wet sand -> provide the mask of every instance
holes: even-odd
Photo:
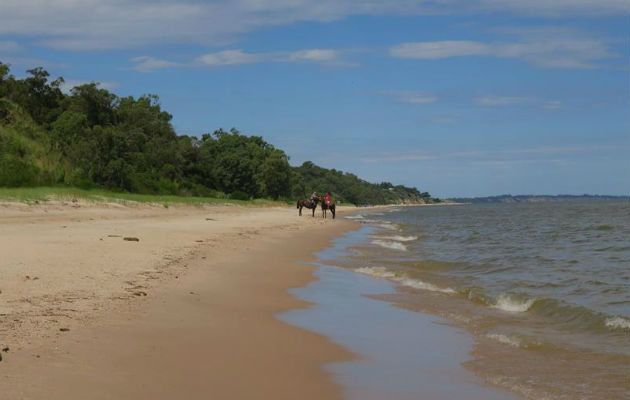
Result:
[[[19,205],[4,205],[1,212],[0,251],[5,255],[0,264],[2,276],[0,345],[9,347],[0,364],[0,391],[3,399],[66,399],[77,398],[104,399],[138,399],[209,398],[330,399],[341,398],[341,389],[321,366],[325,363],[350,359],[355,356],[322,336],[284,323],[275,318],[276,313],[308,305],[288,294],[286,288],[303,286],[313,279],[311,269],[297,261],[310,260],[313,252],[326,246],[330,238],[354,227],[349,221],[297,218],[295,209],[257,209],[226,207],[163,209],[146,207],[86,206],[57,205],[30,208]],[[123,241],[124,236],[139,238],[139,242]]]
[[[335,240],[334,245],[317,254],[318,258],[316,275],[319,279],[310,283],[305,287],[290,291],[300,298],[314,304],[308,309],[287,311],[279,317],[286,322],[324,334],[332,340],[360,355],[361,359],[329,363],[327,368],[344,388],[344,398],[351,400],[451,400],[456,399],[479,400],[517,400],[521,398],[504,390],[488,386],[483,380],[465,369],[462,365],[469,357],[469,353],[473,347],[473,337],[464,330],[454,327],[442,318],[402,309],[386,301],[380,300],[383,296],[395,293],[396,287],[394,283],[383,279],[378,279],[335,266],[339,262],[343,262],[342,257],[352,255],[346,249],[366,240],[366,233],[370,228],[354,230]]]

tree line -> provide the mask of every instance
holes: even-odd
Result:
[[[262,137],[245,135],[233,128],[228,131],[221,129],[197,137],[177,134],[171,123],[172,115],[162,109],[157,95],[119,97],[94,82],[73,87],[69,93],[62,92],[63,78],[51,79],[50,74],[42,68],[29,69],[24,79],[11,75],[9,65],[0,62],[0,186],[68,185],[84,188],[100,187],[110,190],[154,194],[213,197],[228,197],[236,199],[265,198],[286,200],[305,197],[313,190],[330,192],[340,201],[356,204],[378,204],[408,202],[434,202],[428,192],[387,182],[376,184],[367,182],[350,173],[320,167],[308,161],[295,168],[289,164],[289,158],[285,152],[266,142]]]

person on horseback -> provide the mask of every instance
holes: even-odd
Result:
[[[315,191],[311,194],[310,199],[311,200],[309,201],[314,202],[318,199],[318,196],[317,191]]]
[[[331,204],[331,197],[330,193],[327,192],[325,195],[324,200],[327,206],[330,206]]]

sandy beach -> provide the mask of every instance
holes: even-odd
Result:
[[[0,366],[0,390],[3,399],[131,398],[135,399],[212,398],[340,399],[340,389],[322,368],[323,363],[354,358],[352,354],[319,335],[281,322],[273,316],[280,312],[309,305],[288,294],[286,289],[305,285],[313,279],[312,269],[299,262],[311,260],[313,252],[325,247],[332,237],[354,227],[350,221],[302,217],[292,208],[263,208],[224,206],[202,207],[173,207],[108,204],[85,204],[80,202],[37,205],[10,203],[0,204],[0,275],[0,346],[4,349]]]

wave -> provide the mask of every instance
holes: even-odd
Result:
[[[522,296],[518,295],[508,294],[501,294],[496,300],[495,304],[491,307],[505,311],[510,312],[515,312],[520,313],[528,311],[532,306],[536,300],[535,298],[527,299]]]
[[[406,236],[396,235],[392,235],[390,236],[372,236],[376,239],[390,240],[394,241],[403,242],[413,241],[418,239],[418,236]]]
[[[403,274],[398,274],[383,267],[363,267],[355,269],[356,272],[380,278],[389,279],[398,283],[403,286],[411,287],[417,289],[450,294],[457,293],[453,288],[441,288],[433,284],[416,279],[410,278]]]
[[[610,328],[615,329],[630,329],[630,320],[620,317],[615,317],[613,318],[607,318],[605,321],[605,325]]]
[[[485,336],[491,339],[495,340],[501,343],[509,345],[515,347],[521,347],[521,342],[518,338],[496,333],[489,333]]]
[[[471,296],[472,290],[468,297],[473,301],[504,311],[514,313],[532,313],[553,320],[554,324],[558,324],[572,329],[597,333],[611,333],[611,331],[625,331],[630,330],[630,319],[618,316],[610,316],[583,306],[568,303],[561,300],[550,298],[529,298],[523,294],[510,294],[504,293],[493,299],[478,293]]]
[[[364,219],[364,216],[360,214],[356,215],[352,215],[344,217],[347,219],[355,220],[353,219]]]
[[[450,294],[456,293],[455,289],[449,288],[441,288],[430,283],[426,282],[416,279],[406,278],[402,278],[404,279],[397,280],[401,285],[419,289]]]
[[[408,251],[407,247],[403,244],[399,242],[393,241],[377,240],[373,240],[371,243],[385,248],[402,251]]]
[[[368,224],[379,228],[391,230],[396,230],[396,232],[399,228],[397,225],[392,223],[388,221],[370,219],[366,218],[362,218],[359,222],[363,224]]]
[[[383,267],[362,267],[355,269],[355,271],[363,274],[381,278],[389,279],[393,279],[397,277],[397,276],[394,272],[390,271]]]
[[[387,222],[383,222],[375,225],[376,226],[380,228],[397,231],[399,229],[397,225]]]

